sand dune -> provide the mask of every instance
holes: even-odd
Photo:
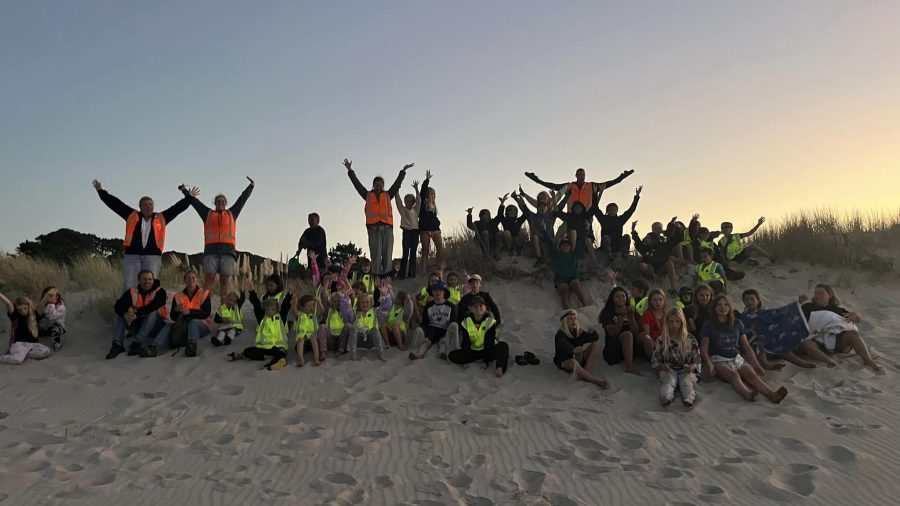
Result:
[[[743,402],[724,384],[700,384],[696,409],[659,407],[656,378],[648,370],[644,377],[623,374],[621,367],[598,366],[611,382],[608,392],[573,380],[551,364],[558,309],[551,283],[487,281],[486,288],[500,305],[505,321],[503,334],[516,354],[529,348],[543,360],[540,366],[513,367],[501,381],[475,367],[465,369],[444,363],[433,352],[424,361],[408,362],[401,351],[391,350],[384,365],[366,354],[360,363],[330,358],[324,365],[267,372],[250,362],[226,363],[223,350],[202,342],[198,358],[175,357],[102,359],[109,345],[110,325],[81,310],[90,294],[70,294],[72,314],[66,348],[46,361],[0,368],[0,504],[49,504],[475,504],[892,504],[900,488],[894,479],[900,470],[900,435],[892,430],[900,421],[900,388],[896,384],[900,311],[900,283],[871,283],[860,279],[856,293],[840,286],[842,300],[865,317],[862,329],[886,370],[883,376],[864,369],[856,357],[844,359],[836,369],[801,370],[790,366],[767,377],[792,391],[783,405]],[[756,270],[730,290],[734,294],[751,285],[761,290],[768,306],[785,303],[827,276],[808,266],[792,264]],[[609,287],[595,281],[588,285],[599,304]],[[584,308],[584,324],[595,324],[599,306]],[[231,348],[243,347],[253,339],[248,331]]]

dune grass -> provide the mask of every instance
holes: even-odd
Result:
[[[33,258],[20,255],[15,256],[2,253],[0,257],[0,288],[8,298],[12,298],[24,295],[36,302],[40,299],[41,291],[48,286],[55,286],[63,292],[69,289],[71,285],[68,270],[65,266],[51,261]]]

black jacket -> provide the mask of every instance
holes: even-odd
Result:
[[[156,244],[155,237],[151,230],[149,235],[146,247],[142,244],[141,235],[143,224],[143,218],[138,224],[134,233],[134,237],[129,247],[126,248],[125,254],[134,255],[163,255],[160,247]],[[129,206],[105,190],[99,190],[98,194],[102,202],[109,208],[125,220],[133,213],[139,211]],[[161,213],[153,213],[162,215],[167,225],[189,207],[190,201],[186,196]]]
[[[154,280],[154,283],[149,292],[144,292],[138,287],[134,288],[144,295],[159,288],[153,300],[148,304],[140,308],[136,308],[136,316],[140,319],[160,309],[165,306],[167,299],[167,295],[165,290],[160,288],[160,284],[160,280]],[[114,304],[114,310],[115,314],[121,317],[125,315],[130,308],[133,307],[133,303],[130,290],[126,290]]]

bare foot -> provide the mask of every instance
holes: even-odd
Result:
[[[664,398],[660,400],[663,407],[666,407],[673,403],[673,399],[671,398]]]
[[[833,368],[837,366],[838,365],[836,361],[832,360],[828,360],[826,363],[826,367],[831,368]]]
[[[504,374],[504,372],[501,368],[497,368],[495,371],[495,375],[497,378],[501,378]]]
[[[775,371],[783,369],[785,367],[785,363],[768,363],[764,368],[764,369],[769,370],[775,370]]]
[[[803,362],[805,363],[798,364],[801,368],[812,369],[812,368],[816,368],[816,364],[815,364],[811,362]]]
[[[357,352],[352,352],[351,355],[351,360],[356,361],[358,361],[359,357]]]
[[[314,361],[314,365],[317,367],[321,365],[321,361]]]
[[[604,390],[608,388],[608,384],[606,380],[603,378],[594,378],[591,382],[598,386],[599,388],[604,389]]]
[[[442,352],[442,353],[439,354],[440,359],[445,360],[447,360],[447,354]]]
[[[383,362],[386,362],[386,360],[384,357],[382,352],[379,352],[377,356],[378,359]]]
[[[298,362],[297,365],[297,367],[304,367],[304,362]]]
[[[642,372],[637,368],[638,367],[632,366],[630,367],[626,366],[625,371],[626,373],[635,374],[633,375],[643,376]]]
[[[781,402],[788,394],[788,390],[783,386],[776,391],[774,391],[770,399],[772,403],[777,404]]]
[[[746,400],[750,402],[754,402],[758,394],[758,390],[750,389],[741,395]]]
[[[694,401],[690,401],[682,399],[682,403],[685,407],[690,409],[694,407]]]
[[[865,365],[870,368],[872,370],[877,373],[882,374],[884,373],[884,369],[875,363],[873,362]]]
[[[424,356],[420,354],[415,352],[410,352],[408,356],[409,361],[410,360],[415,360],[420,359]]]

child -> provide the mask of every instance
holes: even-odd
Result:
[[[744,262],[754,254],[760,254],[765,257],[772,263],[775,259],[759,246],[754,244],[744,245],[742,240],[756,232],[761,225],[765,222],[765,217],[760,217],[756,225],[749,231],[744,233],[733,233],[733,225],[729,222],[722,222],[721,229],[722,236],[719,241],[719,245],[722,253],[728,265],[732,269],[736,269],[738,263]]]
[[[461,334],[461,348],[449,352],[448,357],[451,362],[458,364],[467,364],[481,360],[481,369],[487,369],[492,362],[496,362],[495,376],[499,378],[505,374],[508,366],[509,349],[508,344],[497,340],[496,332],[497,328],[496,321],[487,310],[486,301],[481,297],[476,295],[471,301],[467,317],[463,320]]]
[[[683,404],[687,407],[693,407],[695,400],[694,386],[697,379],[696,374],[699,370],[701,362],[699,346],[696,340],[687,330],[687,324],[682,310],[676,307],[669,310],[666,315],[666,323],[651,360],[651,366],[657,370],[661,384],[660,391],[660,399],[663,406],[667,406],[673,402],[676,388],[680,390]]]
[[[66,311],[66,307],[62,295],[56,287],[51,286],[45,288],[42,293],[41,301],[38,305],[37,310],[41,317],[38,322],[40,336],[51,336],[53,350],[57,350],[61,349],[61,337],[66,331],[65,323]]]
[[[325,360],[328,351],[336,352],[339,356],[346,352],[353,323],[353,311],[350,298],[336,291],[331,294],[325,320],[319,327],[319,332],[318,336],[321,360]]]
[[[683,310],[691,305],[693,300],[694,290],[687,286],[682,286],[679,290],[678,294],[680,299],[675,303],[675,307]]]
[[[375,294],[376,281],[375,277],[372,273],[372,264],[370,260],[366,258],[359,258],[359,271],[353,271],[352,276],[350,279],[352,284],[362,283],[365,293],[371,294]]]
[[[450,293],[443,281],[438,281],[430,288],[429,293],[433,300],[424,308],[422,324],[417,333],[414,342],[422,341],[415,350],[411,351],[408,356],[409,360],[421,359],[433,345],[439,343],[447,338],[440,352],[440,357],[445,360],[447,356],[447,348],[455,349],[458,341],[458,328],[456,322],[456,306],[450,304],[447,298]],[[450,341],[449,346],[446,341]]]
[[[468,291],[468,287],[464,287],[460,286],[460,278],[458,274],[454,272],[450,272],[447,276],[446,281],[447,287],[450,293],[448,301],[457,307],[462,298]]]
[[[418,215],[420,203],[420,198],[418,181],[414,181],[412,186],[416,194],[406,194],[401,204],[399,193],[395,196],[395,204],[401,218],[402,240],[402,257],[400,263],[399,279],[416,277],[416,253],[420,240]]]
[[[767,370],[779,370],[785,366],[780,363],[773,363],[768,360],[768,354],[782,357],[787,361],[802,368],[815,368],[815,364],[801,359],[791,351],[808,338],[809,332],[801,310],[796,302],[780,308],[772,309],[763,309],[761,298],[758,291],[754,289],[747,289],[742,294],[742,300],[745,306],[744,311],[739,317],[747,330],[748,340],[756,352],[759,363]]]
[[[389,347],[392,343],[399,348],[403,349],[407,340],[407,334],[408,324],[413,312],[413,303],[412,298],[406,291],[399,291],[393,300],[393,304],[388,314],[386,321],[381,328],[381,332],[385,342]]]
[[[479,220],[473,222],[472,217],[473,208],[467,208],[467,227],[475,233],[475,238],[479,245],[483,254],[492,258],[496,258],[496,238],[499,233],[498,227],[499,221],[499,217],[496,219],[492,219],[489,209],[482,209],[479,213]]]
[[[266,291],[262,298],[262,301],[273,299],[280,305],[279,313],[282,322],[286,321],[290,310],[293,294],[285,291],[284,283],[280,275],[276,274],[272,274],[266,278],[265,283]],[[255,290],[251,287],[249,291],[249,299],[255,310],[261,302]]]
[[[663,328],[665,325],[666,297],[664,292],[660,289],[652,289],[649,294],[649,306],[647,311],[640,318],[641,330],[637,337],[637,342],[641,347],[644,352],[646,357],[650,358],[662,333]]]
[[[218,325],[217,335],[210,340],[214,346],[230,345],[233,341],[244,329],[242,313],[241,309],[245,299],[243,291],[240,296],[234,291],[227,293],[213,319]]]
[[[358,299],[359,308],[356,312],[353,327],[351,331],[348,346],[348,351],[350,352],[352,361],[358,360],[358,348],[360,347],[377,349],[378,360],[385,361],[384,354],[384,343],[379,332],[379,319],[378,311],[373,306],[373,297],[369,294],[362,294]],[[390,294],[385,294],[384,302],[390,307],[391,299]]]
[[[279,303],[274,297],[265,299],[262,303],[250,301],[254,306],[254,312],[258,322],[256,330],[255,346],[246,348],[240,353],[232,353],[228,355],[229,360],[233,361],[245,359],[257,361],[261,361],[269,357],[273,358],[262,367],[267,370],[276,370],[284,368],[287,364],[287,334],[283,320],[279,313]]]
[[[5,305],[7,309],[7,314],[11,322],[10,329],[9,349],[8,354],[0,356],[0,363],[20,365],[28,358],[39,360],[47,358],[51,353],[50,349],[38,342],[39,331],[38,322],[38,314],[31,300],[24,297],[15,298],[15,304],[0,292],[0,299]]]
[[[497,212],[497,216],[500,217],[500,225],[504,228],[500,235],[504,250],[511,256],[520,256],[522,249],[528,242],[528,233],[522,226],[526,220],[526,216],[518,216],[518,208],[513,205],[504,206],[505,202],[509,197],[509,193],[499,198],[500,203]]]
[[[690,333],[694,335],[698,334],[703,325],[710,315],[710,308],[709,304],[713,296],[713,290],[708,285],[702,284],[695,288],[693,303],[685,309],[685,313],[688,323],[688,329]]]
[[[713,260],[713,251],[707,248],[701,248],[700,253],[700,257],[701,263],[697,265],[695,273],[696,284],[707,284],[712,288],[715,294],[725,293],[726,289],[726,275],[723,266]]]
[[[647,295],[650,288],[648,282],[641,278],[635,278],[630,284],[631,293],[632,297],[629,300],[629,306],[634,310],[638,317],[642,316],[647,309],[649,302]]]
[[[715,313],[704,324],[700,332],[701,338],[701,352],[707,373],[712,373],[721,380],[730,383],[735,391],[748,401],[754,401],[758,393],[761,393],[773,403],[780,403],[789,392],[784,386],[774,391],[761,379],[764,372],[748,342],[744,325],[735,315],[732,306],[725,295],[718,295],[710,302]],[[741,355],[741,349],[749,359],[749,364]]]
[[[857,327],[861,320],[860,314],[842,307],[832,287],[826,284],[819,284],[815,286],[812,301],[804,303],[801,308],[806,319],[809,323],[810,330],[815,333],[815,339],[804,341],[800,346],[803,351],[813,359],[824,361],[829,367],[833,367],[837,364],[829,355],[835,353],[845,353],[851,351],[855,351],[865,365],[876,372],[882,372],[881,367],[876,364],[868,349],[866,344]]]
[[[560,297],[563,309],[571,309],[570,297],[574,293],[577,298],[581,307],[588,306],[588,299],[578,279],[578,256],[573,250],[573,244],[568,239],[564,239],[559,242],[558,250],[547,244],[547,250],[551,257],[554,275],[554,284]]]
[[[297,367],[303,367],[305,363],[305,354],[306,348],[310,348],[313,354],[313,359],[316,366],[320,365],[322,358],[319,351],[320,346],[320,336],[317,335],[318,325],[318,321],[316,313],[318,303],[315,297],[308,295],[303,295],[297,299],[298,301],[292,310],[296,315],[296,320],[293,326],[296,341]]]
[[[555,353],[553,361],[558,368],[571,373],[580,380],[592,383],[603,389],[607,389],[607,381],[601,376],[595,376],[590,372],[594,362],[599,354],[599,336],[594,329],[582,330],[579,324],[577,311],[573,309],[567,309],[563,314],[560,320],[560,327],[555,336]]]
[[[639,334],[640,328],[639,319],[634,308],[628,304],[628,294],[623,287],[614,287],[610,293],[598,319],[605,332],[605,344],[602,352],[605,361],[610,365],[614,365],[620,362],[625,361],[625,371],[633,374],[642,375],[634,363],[634,347],[635,337]]]
[[[427,285],[421,289],[420,293],[415,298],[418,303],[416,309],[418,318],[421,321],[422,316],[421,311],[432,299],[430,295],[430,287],[441,280],[441,273],[437,272],[431,272],[428,277]]]

